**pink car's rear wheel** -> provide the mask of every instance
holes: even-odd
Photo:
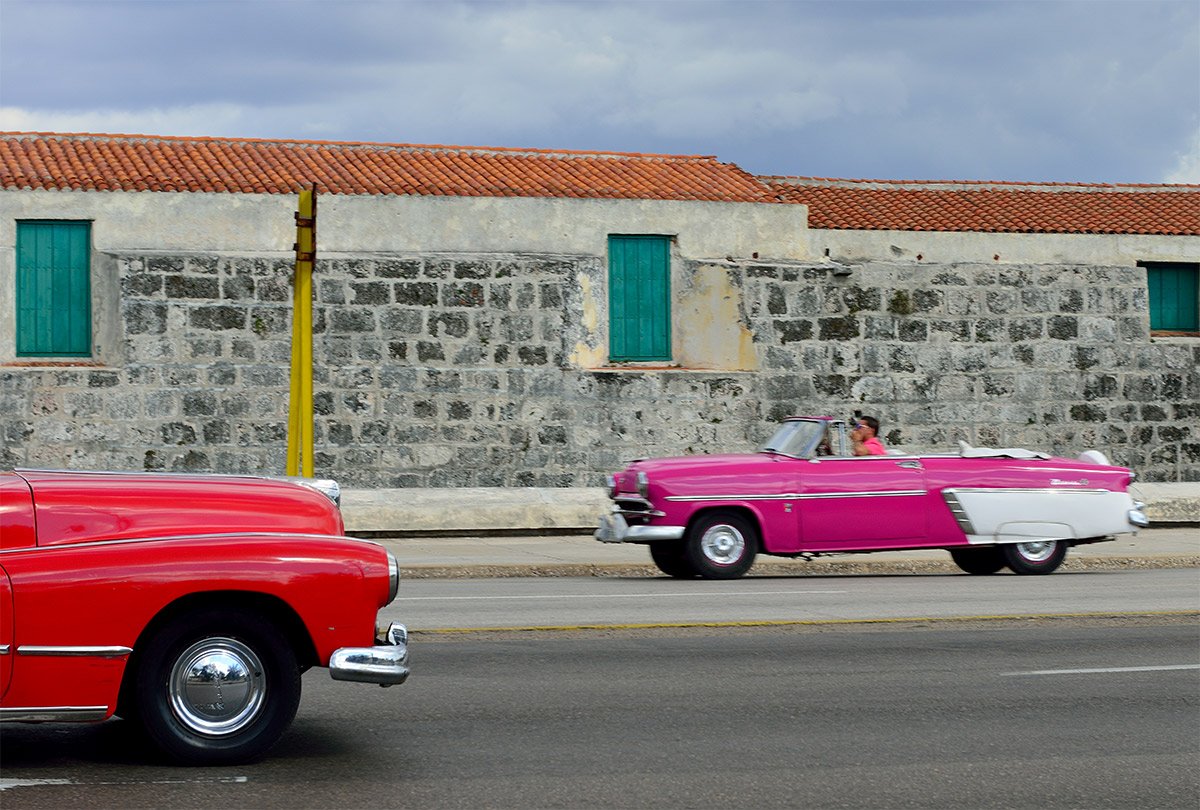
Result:
[[[1001,547],[1005,563],[1015,574],[1048,574],[1055,570],[1062,564],[1067,552],[1067,543],[1060,540],[1047,540],[1024,543],[1006,544]]]

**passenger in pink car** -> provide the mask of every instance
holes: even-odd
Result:
[[[850,434],[853,455],[857,456],[876,455],[887,455],[887,450],[877,437],[879,422],[876,418],[869,416],[863,416],[858,419],[857,424]]]

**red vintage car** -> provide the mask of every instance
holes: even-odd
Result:
[[[402,625],[377,626],[377,612],[396,597],[400,571],[393,556],[377,544],[345,537],[336,484],[248,477],[18,470],[0,474],[0,721],[100,721],[115,715],[139,722],[150,739],[174,761],[199,764],[227,764],[258,759],[279,739],[294,718],[301,695],[301,673],[314,666],[328,667],[333,679],[390,685],[403,683],[409,674],[406,628]]]

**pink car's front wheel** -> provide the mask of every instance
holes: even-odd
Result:
[[[988,575],[996,573],[1006,565],[1001,549],[995,546],[985,546],[983,547],[967,547],[950,549],[951,556],[956,565],[966,573],[976,575]]]
[[[726,511],[717,511],[702,515],[689,527],[684,543],[684,559],[700,577],[712,579],[731,579],[744,575],[752,566],[759,549],[758,531],[751,521],[736,512]]]

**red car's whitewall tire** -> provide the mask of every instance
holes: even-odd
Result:
[[[167,625],[152,638],[140,656],[134,689],[135,713],[151,740],[175,761],[188,764],[209,765],[242,763],[258,759],[269,750],[293,721],[301,696],[300,674],[295,654],[283,634],[266,619],[249,614],[214,609],[185,614]]]

